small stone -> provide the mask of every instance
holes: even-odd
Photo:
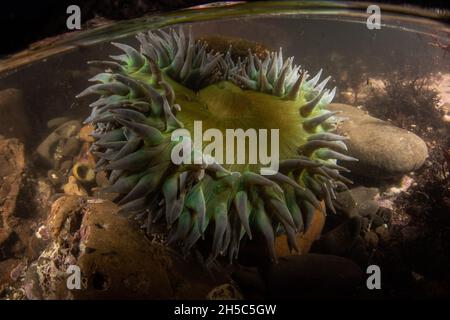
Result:
[[[61,233],[62,229],[73,224],[73,228],[71,229],[76,229],[78,227],[72,222],[80,220],[81,214],[82,209],[85,203],[85,198],[81,197],[71,196],[64,196],[59,198],[53,203],[45,225],[43,228],[51,235],[53,239],[57,238]]]
[[[68,159],[68,160],[63,161],[60,166],[59,169],[60,172],[67,173],[72,167],[73,163],[72,159]]]
[[[25,270],[26,270],[26,264],[22,261],[17,264],[18,265],[11,270],[10,275],[11,280],[16,281],[23,275]]]
[[[347,258],[348,258],[355,262],[359,265],[367,265],[370,257],[369,254],[365,240],[360,236],[358,236],[355,240],[354,246],[353,246],[348,254]]]
[[[343,104],[329,104],[329,111],[341,111],[339,117],[345,119],[337,128],[337,133],[350,137],[346,142],[348,149],[348,154],[358,159],[358,162],[342,162],[342,165],[351,170],[353,174],[378,179],[397,177],[418,169],[422,166],[428,156],[428,151],[425,143],[421,138],[409,131],[399,128],[379,119],[370,116],[361,110],[352,106]]]
[[[63,190],[66,195],[86,196],[87,196],[87,193],[85,189],[78,184],[77,180],[74,176],[70,176],[67,183],[63,186]]]
[[[60,172],[52,169],[47,172],[47,176],[48,180],[54,186],[58,186],[62,184],[64,182],[65,178],[63,174]]]
[[[61,125],[45,138],[36,149],[38,156],[43,160],[46,165],[54,168],[59,162],[63,157],[62,152],[66,140],[70,138],[75,136],[78,132],[81,126],[81,122],[74,120],[65,123]]]
[[[389,242],[390,238],[390,234],[388,229],[386,225],[384,225],[377,227],[375,230],[376,234],[380,237],[379,238],[381,244],[386,244]]]
[[[380,226],[381,226],[386,223],[385,222],[383,219],[383,218],[376,214],[372,214],[368,216],[368,217],[371,223],[371,229],[375,229]]]
[[[75,156],[78,152],[80,148],[80,142],[77,138],[73,137],[72,137],[68,139],[67,139],[61,149],[61,155],[66,158]]]
[[[383,219],[384,223],[388,224],[391,222],[392,218],[392,210],[388,208],[382,207],[380,207],[377,213],[382,219]]]
[[[334,202],[336,209],[342,212],[348,217],[360,216],[364,217],[376,213],[379,207],[378,203],[373,200],[379,193],[379,190],[376,188],[368,188],[362,186],[337,193],[336,198]]]
[[[0,260],[9,258],[5,256],[7,249],[3,248],[3,244],[10,240],[14,228],[19,222],[19,218],[15,216],[17,201],[25,167],[25,161],[24,146],[16,139],[2,139],[0,143],[0,200],[1,198],[0,209]]]
[[[17,268],[21,263],[22,265],[22,261],[16,259],[10,258],[12,259],[0,260],[0,293],[5,290],[9,285],[10,287],[11,280],[15,281],[19,279],[20,275]],[[15,280],[11,279],[11,275],[14,276]],[[17,279],[16,277],[17,274]]]
[[[91,134],[94,130],[94,128],[92,124],[87,124],[80,129],[79,136],[82,141],[90,143],[94,142],[94,138],[91,135]]]
[[[97,172],[95,177],[96,185],[103,188],[110,185],[109,184],[109,183],[106,171],[100,171],[98,172]]]
[[[367,217],[363,217],[362,219],[361,217],[361,230],[364,231],[368,231],[370,228],[370,221]]]
[[[369,231],[364,234],[364,239],[366,242],[369,248],[376,248],[378,245],[379,239],[377,235],[374,231]]]
[[[311,220],[310,225],[306,231],[306,232],[296,234],[296,240],[297,246],[299,250],[298,254],[304,254],[309,252],[312,245],[320,236],[325,223],[325,215],[320,209],[316,209]],[[275,251],[278,257],[294,254],[290,250],[288,245],[287,236],[282,234],[281,236],[277,237],[275,241]],[[321,203],[322,209],[325,206],[323,202]]]
[[[231,283],[227,283],[214,288],[207,294],[207,299],[210,300],[243,300],[243,297],[239,290],[232,284]]]

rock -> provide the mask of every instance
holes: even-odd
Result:
[[[382,207],[380,207],[377,213],[383,220],[385,224],[390,224],[392,219],[392,210],[388,208]]]
[[[376,213],[379,207],[378,203],[376,201],[372,200],[378,195],[379,191],[377,188],[368,188],[362,186],[337,193],[336,199],[333,203],[336,209],[343,213],[348,217],[360,216],[364,217]]]
[[[80,129],[79,136],[82,141],[90,143],[94,142],[94,138],[91,135],[91,134],[94,130],[94,128],[92,124],[86,124]]]
[[[342,111],[338,116],[347,119],[338,125],[337,132],[342,135],[348,136],[350,140],[346,141],[348,149],[348,154],[360,160],[357,162],[342,162],[342,165],[352,170],[352,174],[378,179],[397,177],[416,170],[422,166],[428,156],[427,146],[423,140],[414,134],[406,130],[394,126],[386,122],[370,116],[363,111],[349,105],[341,104],[329,104],[329,111]]]
[[[71,120],[67,117],[56,117],[51,119],[47,122],[47,126],[49,129],[53,129],[58,127],[63,124]]]
[[[312,245],[320,236],[325,223],[325,215],[321,210],[316,209],[314,213],[309,226],[305,233],[299,233],[296,235],[297,245],[300,254],[304,254],[309,252]],[[286,235],[283,235],[276,238],[275,243],[275,251],[278,257],[286,256],[292,254],[289,248]],[[325,203],[321,202],[322,208],[324,208],[324,204]]]
[[[67,158],[74,157],[72,156],[76,155],[79,150],[81,145],[79,140],[75,137],[71,137],[67,139],[67,140],[64,144],[61,149],[61,153],[62,157]]]
[[[75,120],[71,120],[62,124],[58,127],[40,143],[36,150],[39,157],[43,160],[45,164],[53,168],[57,167],[59,163],[64,161],[68,157],[73,157],[78,150],[74,150],[76,143],[73,138],[78,134],[81,127],[81,123]],[[72,154],[68,153],[72,152]]]
[[[183,259],[173,250],[156,242],[150,242],[134,222],[117,214],[118,208],[113,202],[92,198],[69,196],[63,196],[54,203],[45,227],[52,240],[36,262],[31,265],[27,273],[24,288],[29,299],[126,299],[204,299],[211,290],[221,284],[230,282],[227,277],[219,274],[211,277],[205,267],[193,261]],[[66,270],[71,264],[80,267],[82,279],[82,290],[69,290],[66,286],[67,277]]]
[[[233,284],[227,283],[214,288],[207,294],[207,299],[210,300],[243,300],[243,297],[239,290]]]
[[[370,257],[368,252],[366,243],[362,236],[358,236],[355,241],[354,245],[346,256],[348,258],[355,262],[360,266],[364,265],[368,265]]]
[[[288,256],[280,258],[278,264],[270,264],[261,272],[266,283],[268,298],[285,299],[293,299],[298,300],[316,298],[340,298],[353,295],[357,287],[364,285],[363,280],[363,275],[361,270],[353,261],[340,257],[331,255],[309,254],[302,255]]]
[[[312,248],[313,252],[336,255],[343,255],[349,252],[354,245],[356,240],[360,233],[361,229],[361,218],[357,217],[352,217],[354,218],[349,219],[337,227],[323,235],[319,240],[315,242]]]
[[[388,243],[390,239],[390,234],[388,229],[385,225],[381,225],[383,226],[380,226],[375,229],[375,233],[378,235],[380,242],[380,244],[384,245]]]
[[[95,178],[96,186],[102,188],[106,187],[110,185],[106,171],[98,171],[96,174]]]
[[[54,186],[59,186],[67,179],[65,175],[62,172],[55,170],[52,169],[47,172],[47,177],[49,182]]]
[[[293,254],[301,254],[308,253],[313,243],[319,238],[325,223],[325,215],[321,210],[316,209],[309,222],[309,226],[306,232],[300,232],[296,234],[296,242],[299,252],[291,252],[287,241],[287,236],[283,234],[276,237],[275,242],[275,252],[277,257],[287,256]],[[264,263],[270,262],[271,255],[268,250],[266,242],[262,237],[258,237],[256,236],[250,241],[243,240],[240,246],[238,260],[241,265],[248,267],[254,267]],[[323,201],[320,205],[324,206]]]
[[[14,215],[16,208],[17,197],[18,197],[25,165],[24,146],[16,139],[2,139],[0,142],[0,178],[0,200],[1,198],[0,207],[0,260],[7,259],[8,251],[12,248],[7,248],[16,241],[10,237],[14,237],[13,233],[13,229],[19,222],[19,218]]]
[[[379,239],[377,234],[373,231],[369,231],[364,234],[364,239],[366,242],[369,248],[376,248],[378,245]]]
[[[22,143],[26,143],[31,135],[31,128],[26,111],[26,104],[22,93],[20,90],[13,88],[9,88],[4,90],[0,90],[0,134],[8,138],[18,138]]]
[[[74,176],[70,176],[67,183],[63,186],[63,190],[65,194],[69,195],[86,196],[87,194],[86,190],[78,184],[77,180]]]
[[[19,278],[17,278],[15,280],[11,278],[11,276],[15,276],[14,270],[20,265],[23,263],[20,260],[16,259],[5,259],[7,260],[0,261],[0,296],[3,295],[2,292],[5,291],[10,284],[11,280],[15,281]]]
[[[75,294],[75,298],[92,299],[98,299],[111,297],[156,298],[162,299],[171,297],[173,292],[169,278],[165,268],[170,261],[165,261],[166,255],[163,247],[154,246],[149,243],[140,231],[131,229],[128,220],[117,215],[117,206],[110,202],[91,203],[86,209],[90,212],[84,216],[80,229],[80,235],[81,239],[79,245],[80,254],[77,259],[77,263],[80,267],[85,278],[85,291]]]
[[[382,217],[375,213],[368,216],[368,217],[370,221],[370,225],[371,229],[374,229],[385,224],[385,222]]]

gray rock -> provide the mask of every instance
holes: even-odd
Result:
[[[379,208],[379,206],[377,202],[372,199],[380,192],[377,188],[368,188],[361,186],[352,189],[337,193],[336,198],[334,202],[336,209],[343,213],[345,216],[350,217],[360,216],[365,217],[376,213]]]
[[[416,135],[406,130],[399,128],[379,119],[370,116],[363,111],[350,105],[340,104],[330,104],[328,108],[332,111],[339,111],[343,112],[338,116],[347,119],[338,125],[337,132],[350,138],[346,143],[348,147],[348,154],[360,160],[357,162],[343,162],[342,164],[351,170],[353,174],[373,178],[388,178],[397,177],[420,168],[428,156],[428,152],[427,147],[424,141]]]

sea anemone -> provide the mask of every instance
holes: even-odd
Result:
[[[310,79],[307,72],[293,63],[293,57],[283,59],[282,51],[269,53],[263,60],[249,50],[248,57],[236,60],[231,58],[231,48],[225,53],[216,53],[200,41],[195,41],[190,30],[188,34],[170,29],[137,34],[140,51],[124,44],[112,43],[125,53],[110,57],[115,61],[91,61],[107,70],[89,80],[97,83],[80,93],[78,97],[93,94],[100,95],[99,99],[91,104],[92,112],[86,121],[95,125],[93,151],[98,158],[96,169],[107,172],[110,184],[104,191],[118,194],[117,201],[123,214],[145,216],[148,228],[161,220],[168,226],[167,243],[180,245],[186,255],[201,237],[210,242],[209,262],[219,255],[228,255],[230,261],[237,257],[241,240],[245,237],[251,240],[256,234],[266,241],[271,259],[276,260],[274,238],[284,232],[291,250],[297,250],[296,233],[305,231],[315,210],[322,210],[321,201],[325,202],[327,208],[334,212],[332,200],[337,186],[352,183],[338,172],[347,170],[337,164],[336,160],[352,161],[357,160],[342,153],[346,151],[345,138],[330,132],[336,123],[335,113],[327,111],[326,107],[334,97],[335,91],[325,89],[329,77],[319,83],[322,71]],[[202,121],[205,128],[243,128],[278,128],[280,137],[279,141],[280,159],[278,172],[272,175],[261,175],[258,170],[260,166],[247,164],[231,165],[203,161],[199,164],[173,164],[170,152],[184,140],[172,141],[171,133],[183,127],[191,133],[196,120]]]

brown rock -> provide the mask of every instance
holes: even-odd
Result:
[[[54,202],[46,226],[54,239],[28,271],[25,288],[30,298],[47,299],[169,299],[173,298],[204,299],[212,288],[228,280],[221,275],[215,279],[209,276],[204,267],[193,262],[182,258],[170,248],[155,242],[150,242],[134,222],[117,214],[118,208],[113,202],[93,198],[65,196]],[[66,271],[70,264],[80,267],[82,279],[82,290],[69,290],[66,286],[67,276]]]
[[[85,204],[86,199],[82,197],[72,196],[64,196],[57,199],[52,205],[50,213],[47,219],[47,222],[45,227],[48,231],[53,239],[63,236],[61,233],[63,229],[69,227],[69,230],[75,230],[80,227],[80,222],[76,223],[72,223],[72,221],[81,221],[82,215],[82,211]]]
[[[83,196],[87,196],[87,192],[86,191],[83,187],[78,184],[77,179],[73,176],[69,176],[68,181],[63,187],[63,189],[64,193],[68,195]]]
[[[74,292],[75,298],[89,299],[98,298],[126,298],[167,299],[173,296],[173,291],[165,268],[164,249],[150,244],[139,230],[132,229],[128,220],[117,215],[117,206],[111,202],[105,202],[89,204],[80,229],[81,240],[79,245],[80,253],[77,262],[86,280],[85,285],[85,290]]]
[[[94,128],[92,124],[88,124],[86,125],[85,125],[80,129],[79,136],[82,141],[90,143],[94,142],[94,138],[91,135],[91,134],[94,130]]]
[[[388,228],[387,229],[386,225],[381,225],[375,229],[375,232],[378,236],[381,244],[385,244],[389,242],[390,238],[390,234]]]
[[[24,144],[30,136],[31,132],[31,127],[29,124],[28,117],[26,113],[26,105],[21,91],[14,88],[9,88],[4,90],[0,90],[0,134],[8,138],[18,138]]]
[[[233,284],[227,283],[214,288],[208,293],[207,298],[210,300],[243,300],[243,297],[240,291]]]
[[[0,140],[0,177],[3,177],[0,181],[0,213],[1,217],[0,222],[0,248],[4,251],[3,246],[10,236],[13,228],[18,222],[18,218],[14,216],[16,205],[17,196],[18,196],[22,179],[22,175],[25,167],[24,148],[22,144],[16,139],[8,139],[6,140]],[[0,261],[2,258],[0,255]]]
[[[11,274],[14,270],[16,268],[21,264],[21,261],[17,259],[8,259],[6,260],[0,261],[0,293],[6,289],[10,284],[12,279],[11,278]]]
[[[297,246],[300,254],[305,254],[309,252],[313,242],[319,239],[321,233],[325,223],[325,214],[321,211],[316,209],[311,222],[310,226],[305,233],[298,233],[296,237],[297,242]],[[275,248],[277,256],[279,257],[291,255],[292,253],[289,248],[286,235],[283,235],[276,238],[275,243]],[[322,208],[324,208],[324,203],[322,200]]]
[[[373,231],[369,231],[364,234],[364,239],[366,242],[369,248],[375,248],[378,246],[379,240],[378,235]]]

